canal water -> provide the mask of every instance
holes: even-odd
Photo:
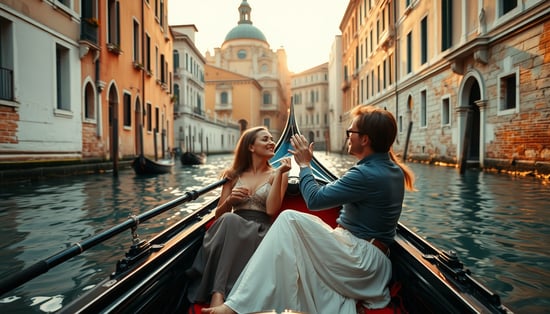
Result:
[[[500,295],[504,304],[516,313],[545,313],[550,307],[550,255],[547,247],[550,231],[550,187],[535,179],[472,171],[460,175],[455,168],[439,167],[413,163],[409,165],[417,175],[416,192],[407,192],[401,222],[443,250],[455,250],[462,261],[480,282]],[[210,155],[205,166],[176,166],[174,173],[150,177],[139,177],[130,169],[120,171],[116,179],[110,173],[49,179],[35,182],[23,182],[0,186],[0,278],[26,268],[72,245],[128,219],[129,215],[142,213],[189,191],[198,189],[218,180],[221,170],[230,164],[233,155]],[[54,312],[108,276],[132,243],[129,230],[52,269],[47,273],[0,297],[0,313],[45,313]],[[139,238],[146,239],[216,196],[219,189],[180,207],[141,224],[138,230]],[[335,154],[316,153],[316,157],[337,175],[342,175],[355,161],[352,157]]]

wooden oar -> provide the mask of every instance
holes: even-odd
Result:
[[[200,196],[226,183],[228,179],[224,178],[201,189],[186,192],[184,195],[139,215],[131,217],[126,221],[100,233],[92,236],[80,242],[74,244],[70,247],[51,256],[31,266],[0,281],[0,295],[10,291],[32,279],[46,272],[50,269],[62,263],[96,245],[124,231],[137,226],[140,223],[148,220],[166,211],[184,203],[189,202],[196,199]]]

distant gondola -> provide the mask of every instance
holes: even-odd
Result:
[[[186,152],[182,154],[180,158],[182,165],[197,165],[204,164],[206,160],[206,156],[204,153],[200,153]]]
[[[151,175],[169,173],[171,172],[175,164],[172,159],[164,159],[155,161],[144,156],[140,155],[134,159],[131,165],[135,172],[139,175]]]

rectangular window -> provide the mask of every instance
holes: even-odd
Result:
[[[174,50],[173,53],[174,70],[176,71],[180,66],[179,54],[178,50]]]
[[[115,0],[109,0],[107,10],[108,8],[107,16],[108,14],[108,37],[107,39],[108,43],[113,44],[120,47],[120,8],[119,1]]]
[[[374,81],[375,83],[374,76],[374,70],[371,70],[371,96],[374,96],[375,87],[374,86]]]
[[[152,105],[149,103],[147,103],[147,109],[146,113],[147,117],[147,131],[150,132],[152,131]]]
[[[155,73],[157,80],[161,81],[160,80],[160,73],[161,75],[159,68],[159,50],[157,46],[155,46],[155,54],[154,58],[155,66]]]
[[[499,11],[499,17],[504,15],[511,11],[517,7],[517,0],[499,0],[499,5],[501,9]]]
[[[267,128],[269,129],[270,127],[270,119],[268,118],[264,118],[263,125]]]
[[[388,70],[388,85],[390,85],[390,87],[393,83],[392,74],[393,74],[392,70],[393,68],[392,63],[393,65],[393,54],[391,54],[389,55]]]
[[[70,111],[70,56],[69,49],[58,44],[56,44],[56,87],[57,109]]]
[[[453,4],[452,0],[441,0],[441,24],[442,22],[441,29],[441,51],[444,51],[448,49],[452,46],[452,31],[453,33],[452,26],[452,4]]]
[[[158,132],[160,131],[160,112],[158,107],[155,107],[155,131]]]
[[[131,95],[126,93],[123,96],[123,125],[126,127],[131,127]]]
[[[426,90],[422,90],[424,91],[421,91],[420,96],[420,121],[421,127],[426,127],[427,125],[427,99]]]
[[[499,94],[499,112],[506,111],[517,112],[519,102],[518,98],[519,92],[518,76],[519,78],[518,69],[514,72],[500,77],[498,82]]]
[[[442,99],[441,110],[441,125],[444,126],[450,125],[450,101],[449,97],[447,97]]]
[[[366,98],[368,101],[369,97],[369,78],[368,73],[365,77],[366,94]]]
[[[371,28],[370,33],[369,39],[370,41],[370,52],[372,53],[374,49],[373,46],[373,31]]]
[[[14,63],[13,59],[14,55],[13,34],[13,26],[11,21],[0,17],[0,99],[9,100],[14,100],[14,82],[13,73]]]
[[[152,69],[151,66],[151,39],[148,34],[146,34],[145,53],[146,54],[145,57],[146,59],[144,60],[146,64],[146,68],[149,73],[150,73]]]
[[[140,34],[139,25],[138,23],[135,19],[133,22],[133,61],[137,63],[140,63]]]
[[[167,79],[166,80],[167,75],[166,77],[165,62],[165,58],[164,54],[161,54],[160,57],[160,72],[161,70],[160,78],[162,83],[166,83]]]
[[[263,97],[263,104],[266,105],[270,105],[272,103],[271,98],[271,94],[268,92],[264,92]]]
[[[387,86],[386,87],[387,81],[387,61],[388,60],[384,59],[383,64],[383,79],[382,77],[383,83],[383,89],[385,90]]]
[[[406,68],[406,72],[407,74],[412,72],[412,32],[409,32],[407,35],[406,39],[407,41],[407,49],[406,51],[407,55]]]
[[[364,81],[365,80],[361,79],[360,84],[360,97],[361,103],[364,103],[365,98],[364,97]]]
[[[159,24],[162,26],[164,26],[164,0],[160,0],[159,17]]]
[[[380,65],[378,65],[377,68],[377,78],[378,76],[377,83],[377,92],[380,93],[381,89],[381,78],[382,80],[381,76],[381,72]]]
[[[427,17],[424,17],[421,22],[421,60],[420,64],[425,64],[427,61],[428,41],[428,38]]]
[[[69,8],[71,8],[71,1],[69,0],[57,0],[65,6]]]

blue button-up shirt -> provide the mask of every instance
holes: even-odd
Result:
[[[400,167],[390,159],[389,153],[374,153],[361,160],[338,179],[325,185],[321,185],[316,182],[310,168],[301,168],[300,173],[300,189],[307,205],[310,210],[318,210],[327,209],[343,205],[337,223],[348,230],[356,236],[365,239],[376,238],[388,245],[392,243],[396,232],[396,228],[402,209],[405,188],[404,183],[404,175]]]

